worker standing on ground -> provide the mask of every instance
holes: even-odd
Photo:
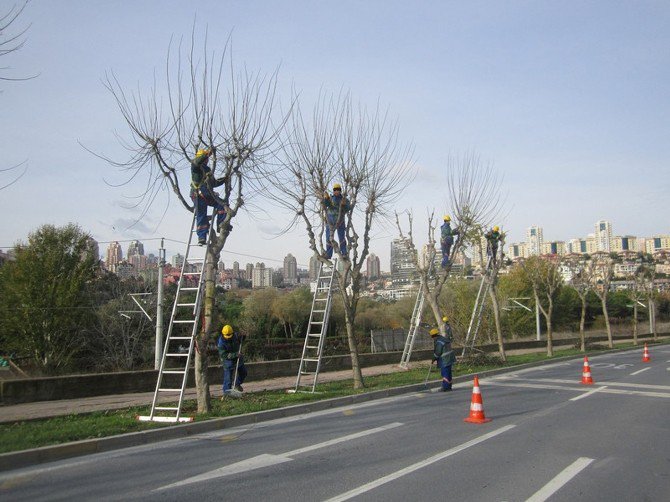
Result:
[[[224,396],[230,394],[233,384],[234,374],[237,368],[237,378],[234,387],[239,393],[243,391],[242,384],[247,376],[247,372],[240,349],[241,347],[241,338],[233,332],[233,328],[229,325],[223,326],[221,334],[218,339],[217,344],[219,355],[223,368],[223,392]]]
[[[332,196],[326,192],[322,202],[324,208],[326,213],[326,251],[325,258],[330,259],[333,253],[332,240],[332,233],[337,230],[341,256],[346,259],[347,255],[347,245],[345,236],[346,230],[345,217],[350,209],[349,201],[342,193],[342,189],[341,184],[337,183],[333,185],[333,192]]]
[[[217,195],[213,189],[223,184],[225,180],[223,178],[219,179],[214,178],[212,171],[208,164],[212,151],[207,149],[199,149],[194,159],[191,163],[191,189],[190,196],[193,201],[196,215],[196,231],[198,239],[198,244],[205,245],[207,241],[207,237],[210,223],[208,215],[208,206],[212,206],[217,217],[217,229],[221,232],[221,226],[226,216],[226,209],[217,199]],[[229,224],[229,230],[233,228]]]
[[[486,233],[485,237],[487,241],[487,254],[490,258],[493,265],[495,267],[497,263],[498,246],[502,238],[502,234],[500,232],[499,226],[495,225],[492,230]]]
[[[452,366],[455,361],[455,354],[451,346],[452,336],[452,331],[447,318],[443,317],[445,324],[446,336],[439,335],[439,329],[433,328],[430,332],[434,345],[434,349],[433,358],[431,364],[435,361],[440,369],[442,378],[442,384],[441,391],[447,392],[452,390]]]
[[[457,229],[452,230],[450,222],[452,221],[449,215],[445,215],[443,219],[444,223],[441,227],[441,240],[442,260],[441,264],[442,268],[446,268],[450,258],[450,254],[451,248],[454,243],[454,236],[457,236],[459,233]]]

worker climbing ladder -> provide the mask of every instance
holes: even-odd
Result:
[[[423,287],[420,285],[418,294],[416,299],[408,333],[401,358],[399,366],[406,369],[408,366],[417,333],[419,332],[422,316],[425,297]]]
[[[153,398],[150,415],[137,417],[142,421],[169,422],[182,422],[191,421],[192,417],[180,417],[181,409],[196,337],[199,328],[204,289],[205,263],[208,246],[197,245],[195,211],[180,274],[163,352],[156,386]],[[208,244],[212,239],[214,225],[211,225],[207,240]]]
[[[332,295],[335,283],[335,276],[337,268],[337,257],[329,264],[322,263],[318,273],[310,316],[295,387],[292,392],[302,391],[307,392],[315,392],[322,356],[324,343],[327,331],[332,302]]]

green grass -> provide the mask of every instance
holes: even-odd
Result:
[[[0,424],[0,453],[15,451],[81,440],[105,437],[120,434],[157,428],[172,425],[138,421],[135,416],[149,414],[149,407],[136,407],[127,409],[71,415],[43,420],[23,421],[10,424]],[[352,379],[323,383],[317,386],[318,393],[303,393],[289,394],[281,390],[245,394],[241,399],[213,400],[211,413],[194,416],[199,421],[274,409],[302,403],[425,382],[429,365],[423,364],[408,370],[365,378],[365,389],[354,390]],[[513,366],[548,359],[543,352],[508,356],[506,365],[493,357],[484,356],[467,363],[460,363],[454,366],[454,376],[477,373],[496,368]],[[571,348],[564,350],[556,350],[553,358],[582,354],[579,350]],[[183,416],[195,415],[196,401],[186,401]],[[439,379],[439,374],[434,367],[430,375],[430,382]],[[616,349],[627,349],[633,347],[633,343],[617,345]],[[588,354],[599,352],[595,349]]]

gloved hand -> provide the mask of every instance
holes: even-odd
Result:
[[[232,352],[227,355],[227,359],[232,360],[236,359],[238,357],[238,353],[236,352]]]

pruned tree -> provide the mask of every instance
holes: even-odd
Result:
[[[558,261],[554,255],[545,257],[535,256],[522,260],[520,264],[526,275],[531,285],[536,304],[542,313],[545,319],[547,327],[547,357],[553,356],[553,330],[552,325],[554,304],[555,300],[563,281]]]
[[[479,156],[473,153],[457,156],[449,156],[445,166],[447,177],[446,183],[448,197],[444,207],[448,207],[451,219],[459,233],[450,253],[451,258],[444,268],[436,266],[437,246],[435,235],[439,221],[435,216],[435,211],[430,212],[428,216],[427,242],[425,256],[420,257],[417,251],[414,237],[412,213],[407,212],[407,226],[405,231],[397,212],[396,223],[400,236],[413,252],[414,262],[421,287],[440,333],[445,334],[445,325],[442,320],[444,309],[439,303],[439,298],[452,269],[453,257],[461,254],[468,248],[478,249],[481,244],[483,229],[489,226],[501,209],[500,180],[490,164],[484,164]],[[504,355],[504,347],[500,353]],[[502,338],[499,331],[499,341]],[[499,267],[502,260],[498,260]]]
[[[639,329],[638,314],[640,304],[644,307],[643,300],[649,300],[647,293],[647,286],[650,282],[653,283],[653,278],[655,274],[654,265],[639,261],[634,271],[627,277],[632,283],[632,288],[630,291],[630,297],[632,302],[633,316],[633,341],[634,345],[638,345],[638,333]],[[650,325],[650,332],[653,330]]]
[[[268,174],[275,202],[294,215],[287,228],[292,228],[301,222],[306,230],[309,247],[322,263],[326,261],[325,254],[326,244],[324,236],[326,226],[330,225],[330,243],[343,268],[335,274],[343,305],[348,344],[352,364],[354,388],[364,387],[354,326],[363,277],[361,270],[368,257],[372,228],[389,215],[391,205],[400,195],[413,176],[411,147],[400,145],[398,137],[398,127],[379,106],[371,110],[354,103],[349,92],[328,97],[321,96],[314,108],[311,118],[307,119],[297,106],[279,161],[282,168]],[[335,240],[336,230],[328,220],[323,205],[324,196],[335,182],[342,184],[342,192],[349,202],[348,209],[339,209],[346,225],[347,254],[343,255]]]
[[[566,268],[570,277],[570,284],[574,289],[579,297],[581,302],[580,321],[579,329],[580,337],[580,351],[586,352],[585,331],[585,325],[587,305],[587,298],[592,286],[594,269],[592,261],[588,255],[572,254],[565,257],[562,261],[562,266]]]
[[[613,342],[611,326],[608,309],[608,295],[614,271],[614,261],[608,253],[604,252],[597,252],[592,255],[593,265],[593,272],[591,280],[591,287],[593,291],[600,300],[603,314],[605,322],[608,340],[608,347],[613,348]]]
[[[166,59],[164,87],[156,83],[148,93],[127,92],[113,72],[105,76],[104,84],[111,93],[128,128],[127,137],[120,137],[121,144],[128,150],[128,159],[120,162],[105,158],[128,175],[128,181],[138,178],[144,180],[144,187],[137,197],[143,216],[161,192],[171,193],[187,211],[195,211],[189,197],[189,167],[199,149],[212,151],[210,166],[213,176],[222,182],[217,202],[226,208],[225,220],[219,225],[219,231],[207,249],[202,329],[196,340],[195,368],[198,413],[210,411],[210,397],[207,376],[207,340],[219,327],[213,326],[215,307],[215,274],[221,252],[230,234],[231,223],[253,195],[259,193],[259,175],[261,167],[273,152],[284,120],[275,118],[277,73],[266,76],[245,70],[236,71],[228,44],[221,53],[208,50],[206,32],[202,43],[197,39],[195,25],[189,42],[185,47],[180,42],[175,50],[170,42]]]
[[[653,259],[643,259],[636,275],[636,283],[647,302],[649,321],[649,332],[652,333],[655,340],[657,339],[657,335],[655,317],[655,313],[656,307],[655,302],[656,288],[655,284],[656,272],[655,265]]]

